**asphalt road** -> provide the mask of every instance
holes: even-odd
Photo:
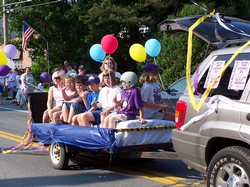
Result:
[[[72,186],[76,187],[81,186],[89,186],[93,187],[98,186],[205,186],[200,174],[200,173],[194,170],[188,170],[186,165],[179,160],[153,159],[155,160],[133,159],[112,159],[111,164],[111,168],[109,168],[109,159],[81,154],[74,159],[70,161],[68,168],[65,170],[57,170],[52,167],[50,163],[49,154],[47,150],[40,151],[32,150],[25,150],[12,153],[4,154],[0,152],[0,187],[19,187],[30,186],[34,187],[47,186],[53,187],[64,186]],[[26,105],[21,109],[17,106],[15,106],[8,101],[4,100],[7,105],[0,105],[0,147],[3,148],[9,147],[18,144],[23,136],[27,129],[27,123],[28,113]]]

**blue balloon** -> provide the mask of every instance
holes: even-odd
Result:
[[[100,62],[105,58],[106,54],[104,50],[102,49],[101,44],[94,44],[90,49],[90,55],[92,59],[98,62]]]
[[[148,55],[152,57],[156,57],[159,53],[161,49],[161,45],[158,40],[154,39],[149,39],[145,44],[145,49]]]

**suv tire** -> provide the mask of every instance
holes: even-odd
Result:
[[[238,146],[230,146],[232,147],[227,147],[221,150],[217,153],[215,155],[212,159],[209,165],[207,175],[207,186],[211,187],[226,186],[250,186],[250,150],[246,148]]]

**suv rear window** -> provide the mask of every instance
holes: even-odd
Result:
[[[238,54],[236,57],[227,68],[220,80],[219,83],[215,89],[212,89],[209,95],[209,97],[212,97],[214,95],[222,95],[227,97],[231,99],[239,100],[241,97],[243,90],[241,89],[235,89],[237,88],[230,89],[228,88],[232,85],[229,85],[231,78],[231,82],[232,84],[232,79],[231,75],[236,61],[250,61],[250,54],[246,53],[241,53],[243,54]],[[198,84],[197,92],[198,90],[198,92],[203,94],[205,92],[206,88],[206,82],[208,77],[207,77],[209,73],[209,69],[211,68],[211,63],[209,67],[206,71],[200,80]],[[234,54],[228,54],[226,55],[220,55],[216,57],[213,58],[213,61],[225,61],[225,65],[232,56]],[[246,76],[246,83],[249,78],[249,71],[248,71]],[[243,87],[246,85],[244,84],[242,87]],[[195,93],[196,95],[198,94],[196,93]]]

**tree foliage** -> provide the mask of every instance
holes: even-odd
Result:
[[[163,48],[157,58],[158,65],[165,68],[162,75],[165,84],[169,84],[172,82],[185,75],[185,68],[187,48],[187,35],[178,35],[168,36],[158,30],[157,26],[162,20],[197,14],[208,14],[204,10],[187,0],[140,0],[130,1],[126,0],[122,1],[110,0],[62,0],[64,1],[53,4],[22,9],[18,9],[13,13],[9,14],[9,32],[15,31],[19,33],[19,40],[11,41],[21,52],[22,30],[22,22],[25,21],[43,37],[36,34],[31,37],[27,44],[30,49],[29,54],[34,62],[32,66],[32,72],[38,74],[48,69],[47,60],[45,55],[47,51],[47,41],[49,45],[49,60],[51,73],[55,67],[61,67],[66,59],[76,67],[80,64],[84,64],[86,68],[86,73],[99,73],[100,64],[91,59],[89,52],[90,47],[95,44],[100,42],[103,36],[107,34],[113,34],[118,40],[118,48],[112,55],[118,63],[118,71],[122,72],[130,70],[134,71],[140,76],[144,63],[135,62],[129,55],[129,49],[132,44],[139,43],[144,45],[147,40],[151,38],[155,38],[159,40]],[[248,0],[201,0],[196,2],[209,11],[223,12],[225,15],[234,16],[245,19],[250,19],[250,14],[249,12],[250,4]],[[198,63],[202,61],[206,47],[205,43],[194,37],[193,40],[193,49],[192,71],[193,73]],[[47,2],[50,0],[37,0],[26,4],[31,5]],[[147,57],[146,62],[154,61],[151,57]],[[19,7],[28,6],[20,3]]]
[[[187,47],[188,45],[188,34],[176,35],[169,35],[163,34],[160,42],[162,46],[162,50],[157,59],[159,65],[165,69],[162,74],[162,78],[165,85],[168,85],[181,77],[185,76],[186,72]],[[198,37],[193,37],[192,46],[192,56],[193,54],[191,70],[193,74],[198,64],[198,63],[202,61],[207,47],[207,44],[203,41],[197,38]],[[186,4],[183,8],[175,17],[171,15],[167,18],[169,19],[177,17],[184,17],[190,15],[199,15],[204,13],[203,10],[196,6],[191,4]]]

